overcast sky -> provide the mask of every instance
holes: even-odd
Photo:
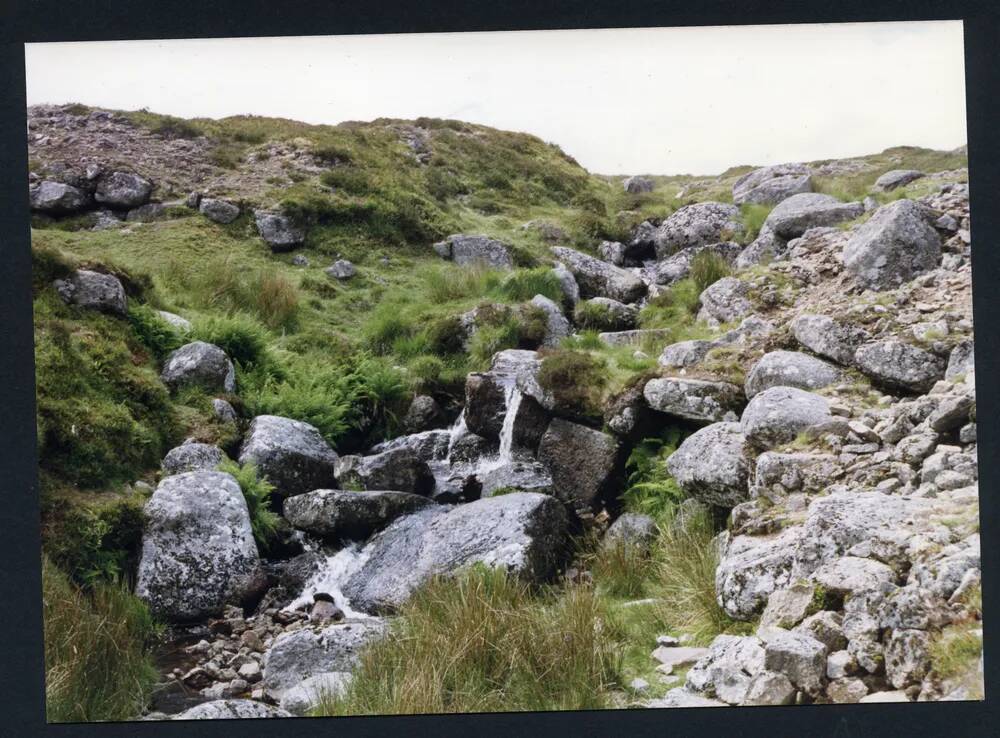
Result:
[[[590,170],[599,173],[716,173],[736,164],[763,164],[862,155],[905,143],[949,150],[966,142],[962,24],[955,22],[891,23],[307,37],[30,44],[25,47],[28,104],[75,102],[122,109],[142,109],[188,117],[220,117],[244,113],[285,117],[315,123],[426,116],[459,119],[533,134],[558,144]]]

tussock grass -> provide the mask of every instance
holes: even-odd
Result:
[[[719,280],[731,274],[731,269],[728,263],[721,255],[709,250],[703,250],[695,255],[691,261],[689,277],[698,288],[699,293]]]
[[[350,688],[342,698],[324,700],[315,711],[319,715],[445,713],[602,708],[609,706],[607,690],[617,681],[620,658],[615,639],[615,630],[592,587],[572,587],[558,596],[549,591],[533,592],[527,585],[498,570],[476,567],[454,580],[434,580],[417,592],[400,612],[390,637],[371,646],[363,653]]]
[[[764,223],[767,217],[773,209],[773,205],[753,203],[745,203],[740,206],[741,215],[745,230],[742,239],[743,243],[748,244],[757,238]]]
[[[98,584],[89,593],[78,589],[45,557],[43,563],[43,602],[46,682],[46,711],[48,720],[54,722],[125,720],[138,717],[148,699],[157,674],[149,654],[149,645],[159,631],[146,606],[119,584]]]

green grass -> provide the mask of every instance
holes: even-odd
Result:
[[[689,277],[694,283],[700,293],[717,281],[731,274],[731,269],[728,263],[721,255],[706,249],[696,254],[691,260]]]
[[[219,465],[218,469],[233,476],[239,484],[248,508],[253,535],[259,549],[266,552],[277,536],[281,519],[278,514],[269,509],[270,496],[275,488],[267,479],[259,476],[257,468],[253,463],[241,465],[231,460],[226,460]]]
[[[609,707],[608,690],[618,679],[620,659],[614,631],[592,587],[572,587],[558,594],[548,590],[537,592],[503,572],[478,567],[454,580],[433,580],[414,595],[394,621],[392,636],[365,649],[346,696],[321,702],[316,715],[396,714],[581,709]]]
[[[78,589],[46,557],[43,561],[43,601],[46,691],[46,718],[52,722],[125,720],[138,718],[147,702],[157,675],[150,656],[150,644],[158,633],[158,628],[145,605],[119,584],[99,584],[87,593]]]

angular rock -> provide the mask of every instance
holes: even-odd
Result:
[[[745,203],[776,204],[793,195],[812,191],[811,170],[803,164],[782,164],[756,169],[742,176],[732,185],[733,203],[740,206]]]
[[[758,264],[766,264],[786,258],[788,248],[787,240],[776,235],[769,225],[763,224],[755,240],[745,247],[736,258],[734,262],[735,269],[745,269]]]
[[[870,340],[870,335],[862,328],[839,322],[827,316],[811,314],[801,314],[791,321],[790,328],[795,338],[801,345],[818,355],[849,367],[853,362],[855,352],[859,346]]]
[[[928,392],[934,384],[945,376],[946,366],[944,361],[932,353],[895,339],[889,339],[864,344],[855,351],[854,363],[859,370],[876,382],[893,389],[922,394]]]
[[[887,290],[908,282],[917,276],[936,268],[941,258],[941,238],[928,221],[924,207],[912,200],[898,200],[880,208],[854,232],[843,251],[843,265],[863,287],[874,290]]]
[[[186,386],[199,386],[209,391],[219,391],[229,393],[235,392],[235,368],[226,353],[216,345],[200,341],[196,341],[187,344],[172,352],[165,360],[160,379],[173,391]]]
[[[156,312],[162,319],[176,329],[182,332],[189,332],[192,328],[191,322],[181,316],[165,311],[160,310]]]
[[[582,298],[605,297],[625,303],[635,302],[646,294],[647,286],[639,277],[632,273],[575,250],[562,247],[553,247],[552,252],[556,258],[563,262],[576,279]]]
[[[731,265],[743,250],[739,244],[732,242],[721,242],[719,243],[688,247],[656,263],[653,274],[654,281],[660,285],[668,286],[690,275],[691,265],[695,257],[704,252],[714,253]]]
[[[356,275],[357,271],[353,263],[347,260],[339,259],[323,271],[330,277],[342,281],[350,279]]]
[[[155,615],[171,621],[189,621],[217,615],[225,605],[239,603],[256,588],[260,571],[260,559],[252,531],[248,509],[240,487],[232,476],[220,472],[196,471],[166,477],[160,483],[145,507],[147,522],[144,531],[135,594],[147,602]]]
[[[264,674],[262,684],[268,695],[279,701],[288,690],[295,688],[308,678],[332,672],[351,672],[357,663],[361,649],[366,645],[385,636],[388,630],[383,620],[371,619],[346,621],[328,626],[317,632],[307,628],[279,635],[266,653],[263,664]]]
[[[559,499],[578,508],[590,508],[598,504],[615,471],[618,460],[619,445],[614,436],[556,417],[551,422],[541,439],[538,451],[538,459],[551,471],[553,494]]]
[[[719,603],[731,618],[748,621],[763,609],[770,594],[791,584],[795,553],[800,531],[792,526],[773,536],[737,536],[728,540],[723,547],[719,566],[716,571],[716,590]]]
[[[577,324],[585,328],[609,332],[630,330],[635,328],[639,310],[635,305],[629,305],[607,298],[597,297],[577,304],[574,319]]]
[[[647,701],[646,706],[652,708],[679,708],[702,707],[727,707],[725,702],[704,697],[684,687],[679,687],[670,690],[662,699]]]
[[[624,545],[633,546],[643,549],[649,548],[658,535],[657,525],[651,517],[635,513],[624,513],[616,519],[614,523],[609,527],[602,540],[602,547],[613,547],[617,545]]]
[[[390,612],[396,610],[418,586],[434,575],[449,575],[478,562],[490,567],[499,567],[528,581],[542,582],[553,575],[562,558],[567,539],[567,518],[564,506],[551,496],[532,493],[513,493],[479,500],[449,509],[434,507],[400,518],[373,538],[362,552],[365,562],[344,585],[343,590],[354,606],[369,612]]]
[[[841,471],[835,456],[828,454],[804,453],[783,453],[768,451],[759,455],[756,460],[751,488],[751,497],[763,497],[775,502],[794,492],[815,493],[823,491],[834,477],[839,475]]]
[[[54,215],[70,214],[82,211],[89,207],[92,202],[90,194],[86,191],[68,184],[52,181],[45,180],[29,188],[29,200],[31,209]]]
[[[835,704],[852,704],[860,702],[862,698],[868,694],[868,689],[864,682],[858,678],[845,678],[835,680],[827,685],[826,694],[829,700]]]
[[[780,350],[767,353],[753,366],[747,377],[745,384],[746,397],[751,398],[766,389],[779,386],[794,387],[805,390],[823,389],[842,380],[843,374],[838,368],[822,360],[803,353]]]
[[[739,210],[735,205],[715,202],[703,202],[684,206],[677,210],[658,227],[653,238],[657,259],[663,259],[685,248],[712,244],[731,240],[743,233],[744,229]]]
[[[398,518],[434,504],[425,497],[403,492],[370,490],[358,491],[321,489],[288,498],[284,501],[283,514],[292,526],[300,530],[329,539],[359,541],[365,540]]]
[[[848,644],[843,628],[843,616],[839,613],[827,610],[822,610],[805,618],[794,630],[801,632],[823,643],[829,653],[844,650]],[[828,658],[828,675],[829,677],[830,662]]]
[[[445,241],[434,244],[434,248],[443,258],[451,260],[456,264],[462,266],[478,264],[494,268],[505,269],[513,268],[514,264],[510,249],[506,244],[483,235],[476,235],[456,234],[448,237]]]
[[[403,427],[412,433],[422,432],[439,426],[444,418],[443,410],[434,398],[428,395],[416,395],[411,402],[403,419],[402,423]]]
[[[565,303],[572,307],[580,300],[580,290],[575,278],[571,272],[561,263],[556,263],[552,270],[552,272],[558,281],[562,290]]]
[[[221,449],[213,445],[194,442],[196,443],[186,443],[169,451],[162,461],[162,469],[166,475],[176,474],[193,471],[214,471],[225,458],[224,454]]]
[[[883,192],[887,192],[926,176],[923,172],[916,170],[892,170],[882,175],[876,180],[874,185],[875,189]]]
[[[881,583],[892,582],[896,579],[895,572],[888,566],[875,560],[848,556],[826,562],[811,575],[811,579],[824,588],[827,592],[842,596],[848,596],[876,589]]]
[[[214,398],[212,401],[214,415],[217,420],[223,423],[238,423],[238,416],[232,405],[226,400],[219,398]]]
[[[745,706],[786,705],[794,704],[797,689],[784,674],[771,671],[765,671],[756,675],[751,681],[748,687],[745,698],[741,704]]]
[[[833,420],[828,401],[824,397],[793,387],[772,387],[755,395],[744,410],[740,423],[742,432],[748,442],[762,449],[769,449],[781,444],[793,441],[800,433],[821,428]]]
[[[227,200],[216,198],[206,198],[204,197],[200,199],[198,207],[200,213],[209,219],[217,223],[224,224],[232,223],[240,216],[240,209],[238,205]]]
[[[802,633],[775,629],[769,632],[765,648],[765,669],[783,674],[798,688],[810,694],[815,695],[820,693],[825,682],[826,662],[826,648],[821,642]]]
[[[697,422],[712,423],[724,421],[736,421],[745,404],[745,400],[742,389],[737,385],[727,382],[680,378],[655,378],[648,381],[644,387],[643,394],[650,408],[657,411],[683,419]]]
[[[687,495],[706,503],[723,507],[732,507],[748,498],[749,461],[744,449],[744,440],[739,424],[732,422],[721,422],[702,428],[687,438],[667,460],[667,469]]]
[[[120,280],[112,275],[85,270],[77,270],[65,280],[55,280],[54,286],[60,296],[65,302],[85,308],[93,309],[112,314],[125,315],[127,310],[127,300],[124,288]]]
[[[808,615],[813,603],[815,587],[800,581],[787,588],[773,592],[769,597],[766,606],[759,623],[760,627],[775,627],[789,629],[797,625]]]
[[[651,192],[654,187],[653,181],[647,177],[635,175],[627,178],[623,181],[623,187],[626,192],[632,194]]]
[[[543,311],[546,316],[546,328],[545,335],[542,341],[542,347],[558,347],[562,339],[570,335],[572,330],[569,322],[558,305],[547,297],[539,294],[534,296],[530,302],[531,305]]]
[[[283,718],[292,717],[291,713],[286,710],[251,699],[220,699],[199,704],[173,716],[171,720],[207,720],[230,719]]]
[[[166,213],[166,206],[161,203],[147,203],[136,208],[130,209],[127,213],[125,219],[128,222],[150,223],[165,217]]]
[[[931,635],[924,630],[905,629],[893,631],[885,651],[885,666],[887,679],[897,690],[911,685],[921,683],[931,667],[930,654]]]
[[[974,344],[972,340],[966,340],[955,346],[950,355],[945,375],[945,378],[951,380],[957,377],[967,375],[975,371],[974,354]]]
[[[289,217],[276,212],[261,210],[254,210],[254,217],[256,226],[260,235],[274,253],[289,251],[303,244],[306,237],[305,230],[297,226]]]
[[[481,496],[485,498],[494,496],[497,492],[508,493],[513,491],[524,492],[533,492],[543,494],[551,494],[553,485],[552,477],[545,465],[533,460],[514,460],[499,464],[480,474],[482,486]]]
[[[266,476],[275,487],[276,494],[285,498],[318,489],[337,487],[335,471],[338,457],[316,428],[304,422],[278,416],[262,415],[252,421],[240,451],[239,460],[240,464],[255,463],[261,476]]]
[[[153,188],[151,182],[135,174],[124,172],[116,171],[99,176],[95,196],[97,202],[116,208],[125,209],[135,208],[143,204],[148,200]]]
[[[703,290],[700,296],[701,312],[698,317],[707,316],[721,323],[726,323],[742,319],[753,312],[753,305],[749,298],[749,288],[746,283],[734,277],[724,277]]]
[[[334,671],[317,674],[307,678],[297,685],[283,691],[279,704],[280,708],[295,716],[304,716],[323,700],[337,698],[345,693],[351,682],[353,675],[349,672],[338,672]]]
[[[341,456],[337,462],[336,476],[341,485],[368,490],[391,490],[419,495],[428,495],[433,489],[435,480],[429,464],[408,448],[393,448],[393,449],[369,456]]]
[[[700,692],[730,704],[741,704],[746,697],[752,679],[764,670],[764,650],[759,639],[752,636],[743,637],[739,636],[721,635],[715,638],[709,648],[709,653],[695,664],[688,672],[685,686],[689,689]]]
[[[862,204],[858,202],[845,203],[832,196],[818,193],[799,193],[791,196],[779,203],[766,218],[765,223],[777,236],[786,239],[797,238],[811,228],[830,226],[857,218],[865,212]]]

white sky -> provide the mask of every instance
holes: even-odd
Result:
[[[222,117],[240,113],[279,116],[315,123],[427,116],[459,119],[532,134],[556,143],[592,171],[602,173],[716,173],[737,164],[763,164],[861,155],[904,144],[950,149],[966,142],[963,40],[961,21],[887,23],[505,32],[26,44],[27,103],[75,102],[122,109],[142,108],[187,117]]]

